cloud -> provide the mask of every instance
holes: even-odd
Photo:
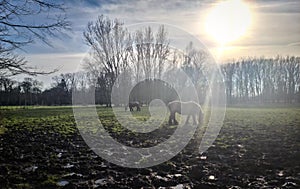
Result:
[[[25,48],[27,54],[23,54],[27,57],[30,64],[41,66],[45,68],[55,65],[63,65],[62,71],[67,72],[74,71],[74,66],[80,62],[80,58],[71,58],[72,55],[84,54],[88,49],[83,40],[83,32],[87,26],[88,22],[96,20],[97,16],[103,14],[113,19],[118,18],[127,25],[144,22],[160,22],[167,23],[182,28],[198,38],[209,48],[213,48],[216,46],[207,35],[204,30],[203,26],[205,21],[204,19],[207,12],[216,2],[211,0],[197,1],[167,0],[169,1],[151,0],[147,1],[143,0],[132,1],[110,0],[109,1],[103,0],[71,0],[66,2],[67,10],[67,14],[72,24],[73,31],[67,36],[62,36],[61,39],[52,39],[54,48],[52,48],[40,43],[33,44]],[[255,18],[247,36],[230,45],[238,47],[226,54],[226,57],[231,58],[250,55],[258,55],[265,54],[269,56],[280,54],[291,54],[300,55],[299,47],[300,31],[300,1],[296,0],[281,1],[271,0],[248,1],[253,7],[253,11]]]
[[[290,43],[286,46],[300,46],[300,42],[296,42],[294,43]]]
[[[284,1],[272,0],[258,0],[260,1],[256,1],[256,5],[255,8],[259,11],[263,12],[264,13],[278,13],[276,14],[285,13],[291,14],[294,13],[300,13],[300,4],[298,0],[288,0]]]
[[[40,75],[35,78],[43,82],[44,86],[44,88],[49,88],[52,81],[52,77],[61,73],[64,73],[75,72],[82,69],[82,65],[81,62],[85,55],[85,53],[54,53],[48,54],[50,53],[45,53],[41,54],[42,53],[38,54],[29,54],[31,55],[26,57],[26,58],[31,67],[36,67],[38,70],[49,71],[59,68],[59,71],[53,74],[49,75]],[[28,77],[28,75],[21,75],[14,77],[18,80],[22,80],[24,77]]]

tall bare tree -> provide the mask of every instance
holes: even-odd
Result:
[[[124,72],[125,70],[129,69],[128,55],[130,53],[128,49],[132,44],[131,38],[127,30],[123,27],[123,23],[118,20],[111,20],[107,18],[103,16],[99,16],[95,23],[91,22],[89,23],[87,28],[84,33],[84,37],[87,45],[91,47],[90,57],[86,61],[85,69],[91,73],[94,73],[94,85],[96,85],[99,80],[98,77],[105,77],[108,92],[111,92],[112,87],[120,73]]]
[[[170,53],[169,40],[167,36],[167,32],[164,26],[160,26],[155,34],[153,30],[150,26],[136,31],[134,40],[135,44],[133,49],[133,53],[131,53],[132,58],[133,62],[133,70],[137,81],[139,81],[140,76],[142,71],[143,77],[147,79],[153,77],[157,78],[161,78],[163,71],[166,66],[165,64]]]
[[[102,15],[103,16],[99,16],[95,23],[91,22],[89,23],[87,28],[84,33],[84,37],[87,45],[91,47],[91,59],[88,59],[87,62],[86,69],[90,69],[92,70],[96,69],[100,69],[106,72],[106,73],[110,73],[113,81],[118,75],[121,71],[121,69],[127,66],[126,53],[127,46],[131,46],[130,37],[127,31],[123,28],[123,24],[117,19],[112,21],[108,18],[106,18]]]

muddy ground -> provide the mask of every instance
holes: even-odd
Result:
[[[205,153],[199,154],[197,150],[198,141],[194,138],[182,152],[167,162],[153,167],[141,169],[125,168],[112,164],[98,156],[85,144],[76,127],[69,108],[63,109],[52,108],[47,110],[32,109],[22,110],[2,110],[0,124],[2,129],[0,137],[0,188],[137,188],[300,188],[300,108],[282,108],[278,109],[272,108],[260,109],[248,108],[244,109],[238,108],[231,108],[227,109],[224,125],[216,141]],[[111,129],[112,134],[115,137],[131,140],[132,136],[125,132]],[[143,135],[142,141],[154,140],[149,135]],[[169,135],[173,132],[174,128],[169,128]],[[168,127],[164,127],[163,131],[168,131]],[[158,130],[155,137],[160,137]]]

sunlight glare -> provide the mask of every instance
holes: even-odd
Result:
[[[245,34],[250,25],[251,21],[251,14],[249,6],[241,0],[227,0],[219,3],[213,8],[209,14],[206,19],[206,32],[211,36],[219,43],[223,45],[232,41],[236,40]]]

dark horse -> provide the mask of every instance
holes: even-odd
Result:
[[[188,116],[186,120],[186,125],[188,122],[191,115],[193,118],[193,124],[197,124],[196,119],[197,114],[198,116],[198,124],[202,123],[203,119],[203,112],[201,106],[195,102],[191,101],[187,102],[173,101],[167,104],[170,111],[169,124],[170,125],[173,123],[177,125],[178,123],[175,118],[175,114],[178,113],[182,115],[188,115]]]
[[[130,111],[134,111],[133,107],[134,108],[135,106],[137,111],[141,111],[140,104],[138,101],[133,101],[135,102],[130,102],[129,101],[128,106],[125,107],[125,112],[128,108],[129,106]]]

